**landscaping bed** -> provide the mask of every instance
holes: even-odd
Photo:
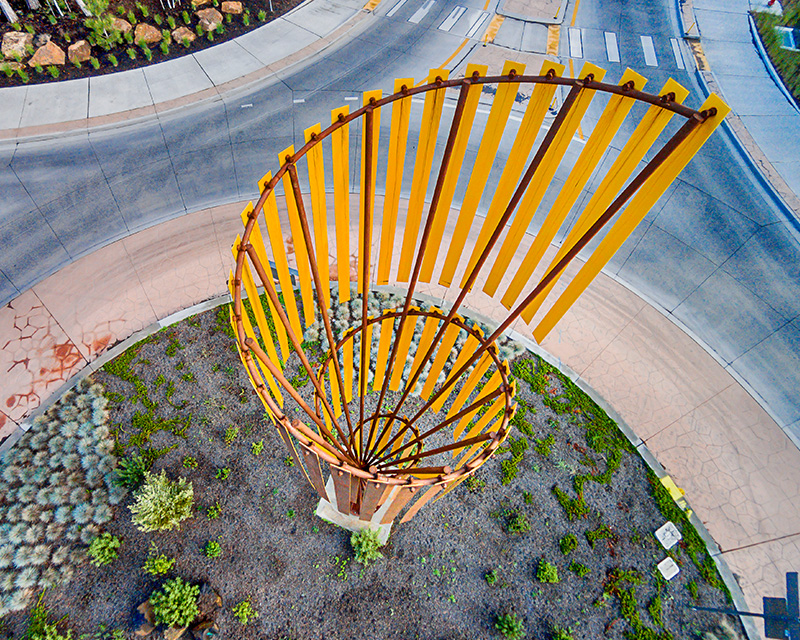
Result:
[[[498,623],[510,638],[739,638],[740,624],[727,619],[727,630],[719,628],[719,615],[690,611],[689,605],[728,606],[726,591],[705,548],[683,513],[607,415],[559,372],[528,352],[512,361],[519,405],[514,432],[501,451],[471,478],[441,500],[425,506],[408,524],[396,525],[380,559],[365,567],[354,561],[350,534],[312,515],[318,499],[299,473],[249,383],[236,353],[226,305],[171,326],[135,345],[94,376],[109,398],[109,428],[124,470],[136,456],[173,480],[184,478],[193,485],[194,514],[178,530],[144,534],[132,523],[130,507],[137,493],[126,496],[101,528],[121,540],[117,559],[99,568],[82,561],[69,582],[46,590],[42,602],[62,633],[67,628],[99,638],[134,638],[133,611],[168,579],[179,577],[193,584],[208,583],[223,599],[216,621],[223,637],[232,639],[407,638],[444,639],[502,637]],[[667,553],[652,533],[670,518],[682,532],[683,540]],[[176,563],[157,578],[141,570],[153,548]],[[29,621],[29,612],[19,611],[3,618],[7,634],[20,637]],[[678,563],[681,572],[669,582],[660,577],[655,565],[669,555]],[[308,388],[292,356],[284,375]],[[243,601],[259,614],[242,624]],[[526,631],[513,636],[520,623]]]
[[[11,3],[17,14],[18,23],[0,22],[0,39],[3,43],[3,51],[0,55],[0,86],[15,86],[94,76],[137,68],[190,54],[244,34],[284,14],[300,4],[301,0],[185,0],[170,7],[168,0],[90,0],[86,4],[94,17],[87,19],[74,0],[50,0],[59,3],[61,13],[51,4],[44,2],[41,9],[32,13],[22,1]]]
[[[775,29],[777,25],[791,28],[800,26],[800,3],[796,2],[787,5],[782,16],[767,12],[752,12],[759,35],[770,60],[797,104],[800,104],[800,51],[794,51],[782,48],[780,38]]]

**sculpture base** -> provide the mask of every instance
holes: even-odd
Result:
[[[391,501],[387,500],[386,504],[374,514],[371,520],[362,520],[357,516],[343,513],[338,510],[333,482],[330,477],[326,484],[326,489],[328,500],[320,500],[314,514],[328,522],[347,530],[357,532],[366,528],[370,528],[377,531],[381,545],[385,544],[390,534],[392,523],[380,524],[381,520],[388,508]]]

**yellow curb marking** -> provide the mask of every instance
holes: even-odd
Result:
[[[484,44],[488,44],[493,42],[505,18],[499,14],[495,14],[481,40]]]
[[[702,48],[701,43],[697,42],[688,42],[691,49],[697,64],[698,68],[702,71],[709,71],[710,67],[707,59]]]
[[[362,8],[366,11],[372,11],[380,4],[381,0],[371,0]]]
[[[580,0],[576,0],[575,6],[574,8],[570,26],[574,26],[575,24],[578,9],[580,4]]]
[[[557,56],[560,38],[560,25],[549,25],[548,29],[546,51],[547,55]]]

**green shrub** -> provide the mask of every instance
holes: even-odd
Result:
[[[162,576],[172,569],[176,562],[176,558],[170,558],[163,554],[159,554],[157,546],[152,543],[142,569],[147,573],[154,576]]]
[[[495,627],[507,640],[519,640],[525,636],[525,628],[522,620],[518,619],[516,615],[511,613],[497,615]]]
[[[154,475],[149,472],[145,473],[145,482],[135,495],[135,502],[129,508],[133,514],[133,521],[139,530],[146,532],[169,530],[179,527],[181,521],[192,516],[193,496],[193,485],[184,478],[179,478],[177,482],[171,482],[163,469],[160,475]]]
[[[107,532],[105,532],[91,541],[87,552],[93,565],[98,566],[108,565],[118,558],[121,544],[121,540],[117,537]]]
[[[574,636],[572,635],[571,630],[567,628],[563,628],[557,625],[553,625],[551,629],[551,640],[574,640]]]
[[[465,485],[467,489],[472,493],[480,493],[485,487],[486,483],[474,474],[471,474],[465,481]]]
[[[355,554],[355,560],[365,566],[378,559],[384,556],[379,550],[382,545],[379,540],[379,535],[377,530],[366,528],[352,533],[350,539],[351,545]]]
[[[266,13],[264,10],[260,10],[258,13],[258,17],[259,21],[263,22],[266,21]]]
[[[693,579],[686,585],[692,599],[697,600],[699,596],[699,593],[697,584]]]
[[[506,514],[506,528],[508,533],[512,535],[520,535],[530,530],[531,526],[524,513],[516,510],[508,510]]]
[[[218,468],[215,475],[216,479],[223,481],[229,477],[230,473],[230,468],[224,467],[226,468]]]
[[[185,456],[182,462],[182,466],[185,468],[190,468],[192,469],[197,468],[198,464],[197,460],[193,457],[189,456]]]
[[[594,548],[597,542],[602,539],[614,539],[614,534],[608,526],[602,523],[597,529],[587,531],[585,535],[592,548]]]
[[[230,446],[239,434],[239,428],[237,427],[231,426],[226,429],[224,440],[226,446]]]
[[[586,566],[578,562],[573,560],[568,567],[570,571],[571,571],[580,577],[585,577],[590,573],[590,569]]]
[[[259,456],[263,450],[264,446],[264,442],[262,440],[258,442],[253,442],[251,445],[251,451],[254,456]]]
[[[567,555],[573,551],[577,548],[578,542],[577,537],[573,534],[568,534],[559,540],[559,546],[561,551],[563,555]]]
[[[207,518],[210,520],[218,519],[220,516],[222,511],[221,506],[218,501],[208,507],[206,511]]]
[[[486,581],[489,586],[493,586],[498,581],[498,576],[497,569],[494,569],[490,572],[486,573],[484,577]]]
[[[149,598],[157,622],[171,627],[185,627],[190,625],[197,616],[199,612],[197,604],[197,600],[200,590],[199,586],[188,583],[179,578],[174,578],[165,582],[160,591],[154,591]]]
[[[234,606],[232,610],[235,617],[240,621],[243,626],[247,625],[251,619],[258,618],[259,614],[252,606],[249,599],[241,602]]]
[[[540,582],[547,583],[559,583],[558,571],[555,565],[550,563],[543,558],[540,561],[537,568],[536,577]]]
[[[535,440],[534,450],[542,456],[546,458],[550,456],[551,451],[551,447],[555,444],[555,440],[553,434],[549,434],[544,438]]]
[[[222,552],[222,548],[218,541],[212,541],[208,541],[204,547],[204,552],[207,558],[215,558],[220,556]]]
[[[585,518],[589,512],[589,508],[581,495],[574,499],[571,498],[557,486],[553,486],[552,490],[557,500],[564,510],[569,520],[573,521],[580,518]]]
[[[660,592],[653,597],[648,606],[648,611],[654,623],[659,627],[663,627],[662,614],[662,603]]]
[[[135,490],[141,485],[150,467],[147,461],[141,455],[137,455],[127,458],[121,458],[116,469],[116,477],[115,481],[118,485]]]

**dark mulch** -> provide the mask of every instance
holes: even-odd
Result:
[[[140,348],[132,366],[158,404],[154,416],[192,418],[185,438],[160,430],[148,445],[156,449],[175,446],[156,460],[155,470],[166,469],[171,477],[186,476],[194,485],[197,513],[179,532],[144,534],[133,528],[125,500],[107,529],[124,540],[120,559],[106,568],[83,567],[68,586],[55,589],[44,597],[54,617],[68,615],[68,624],[79,632],[95,631],[101,623],[124,629],[131,638],[130,612],[160,584],[140,570],[151,542],[178,560],[172,575],[210,583],[223,597],[225,607],[219,619],[223,637],[232,639],[421,638],[433,640],[500,637],[494,626],[497,613],[514,612],[525,621],[528,638],[549,638],[552,625],[571,629],[575,638],[623,638],[633,630],[623,616],[618,595],[602,596],[614,570],[635,570],[642,579],[634,591],[640,638],[664,637],[646,609],[661,590],[663,627],[675,638],[693,638],[716,623],[716,616],[689,611],[691,582],[698,586],[698,604],[725,607],[725,595],[705,582],[684,550],[675,549],[682,572],[668,584],[656,579],[655,564],[667,555],[652,534],[665,520],[653,499],[645,465],[637,454],[626,450],[610,484],[587,482],[584,495],[591,512],[588,517],[570,522],[550,489],[556,484],[573,496],[572,478],[594,465],[602,472],[606,456],[591,449],[586,437],[585,418],[573,412],[557,414],[521,380],[518,395],[527,406],[526,422],[537,439],[552,433],[555,441],[547,458],[530,447],[525,451],[514,481],[501,485],[501,463],[512,454],[497,455],[477,473],[486,486],[471,493],[464,483],[443,499],[425,507],[412,522],[397,526],[383,552],[386,558],[365,569],[353,562],[348,533],[313,516],[317,499],[296,470],[286,465],[287,453],[251,389],[216,311],[211,311],[158,333]],[[120,442],[128,442],[132,413],[145,411],[131,385],[105,372],[96,375],[115,399],[111,420],[120,425]],[[249,597],[261,617],[244,629],[233,616],[230,607]],[[557,565],[560,582],[546,585],[536,579],[537,566],[543,558]],[[512,511],[525,515],[531,530],[517,536],[506,532],[507,518]],[[591,547],[585,533],[606,524],[614,536]],[[578,548],[565,558],[559,549],[559,539],[572,531],[578,538]],[[216,559],[205,558],[201,547],[211,539],[219,540],[224,553]],[[567,569],[573,559],[591,569],[583,579]],[[223,516],[209,521],[204,510],[218,500]],[[23,630],[22,614],[7,618],[9,630]],[[222,440],[230,425],[241,430],[229,447]],[[263,439],[266,447],[258,458],[250,454],[251,443]],[[219,467],[232,469],[227,481],[214,479]],[[198,468],[183,468],[184,456],[196,457]],[[547,384],[558,394],[563,383],[553,376]],[[494,569],[499,579],[491,586],[484,576]],[[619,583],[623,591],[634,585]]]

